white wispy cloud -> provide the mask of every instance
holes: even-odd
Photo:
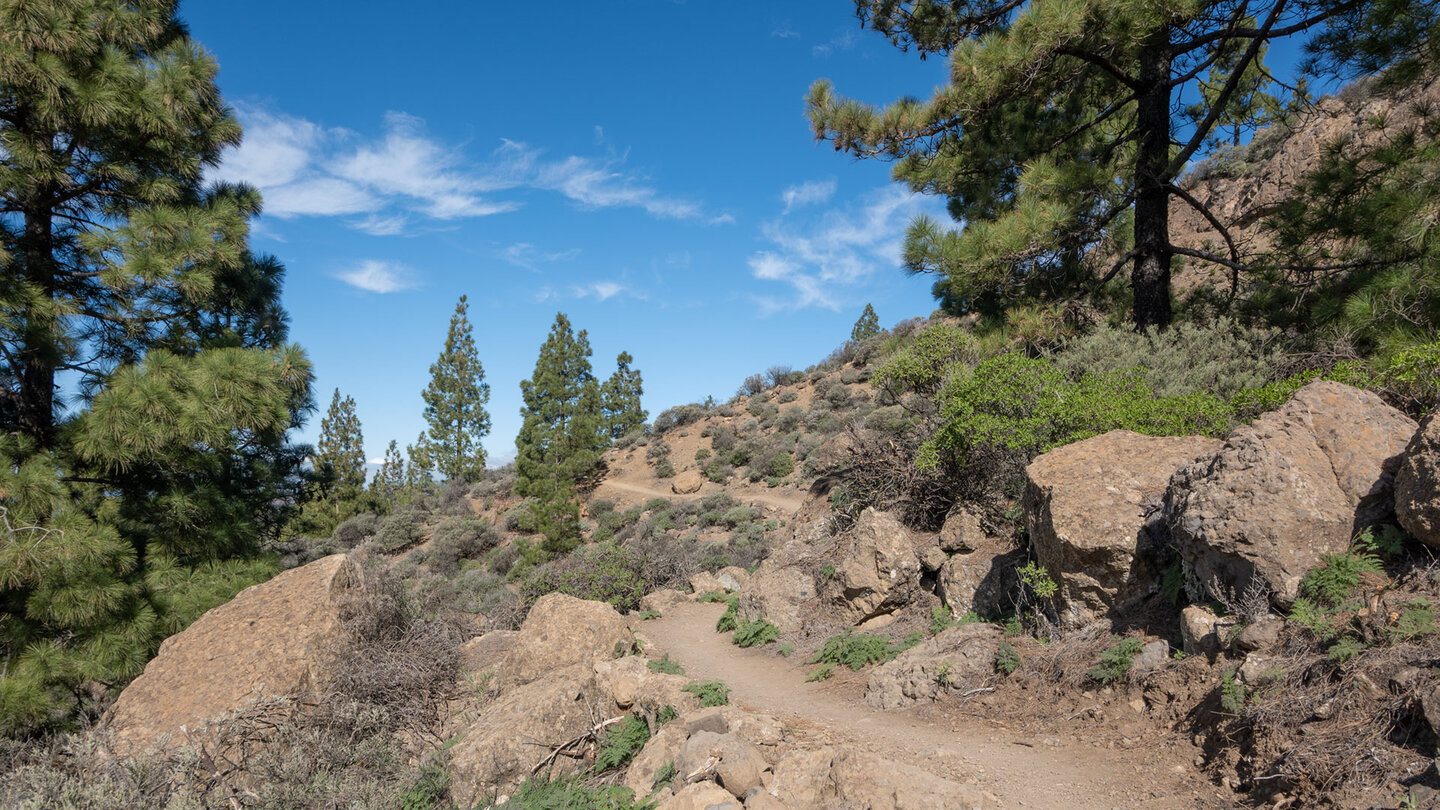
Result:
[[[826,42],[812,46],[812,56],[819,57],[827,57],[835,53],[846,51],[852,48],[858,43],[859,37],[854,29],[846,29]]]
[[[826,211],[817,218],[798,223],[783,217],[765,222],[760,231],[771,247],[752,254],[747,262],[754,278],[789,285],[792,294],[788,297],[762,296],[755,298],[765,312],[814,306],[838,310],[850,291],[878,272],[896,272],[900,265],[904,230],[912,219],[921,212],[936,213],[937,201],[896,186],[885,186],[864,196],[856,205]]]
[[[227,152],[221,165],[209,175],[214,180],[251,183],[263,192],[266,213],[284,219],[302,216],[359,216],[346,224],[377,237],[404,234],[424,220],[443,221],[491,216],[515,210],[523,204],[519,200],[497,198],[496,194],[521,188],[555,192],[586,209],[633,207],[659,218],[701,221],[714,224],[734,221],[727,213],[715,217],[697,201],[661,192],[649,179],[627,168],[625,155],[550,157],[523,142],[505,139],[486,161],[471,161],[460,147],[448,145],[427,133],[424,120],[402,112],[386,113],[381,137],[368,139],[342,128],[326,128],[305,119],[242,104],[237,111],[247,133],[242,145]],[[596,126],[597,146],[604,140],[603,130]]]
[[[628,288],[620,283],[611,281],[602,281],[580,286],[572,287],[572,292],[576,298],[582,298],[593,297],[597,300],[603,302],[623,292],[627,292]]]
[[[827,202],[835,193],[838,184],[833,180],[825,181],[811,181],[787,188],[781,193],[781,198],[785,205],[784,213],[788,213],[794,208],[802,206]]]
[[[396,292],[414,288],[416,285],[414,272],[407,267],[397,263],[375,260],[366,260],[354,267],[337,273],[336,277],[348,284],[364,291],[382,294]]]
[[[538,266],[543,263],[566,261],[579,256],[581,252],[579,248],[573,248],[563,251],[547,252],[537,249],[533,244],[521,242],[509,245],[497,252],[499,257],[512,265],[532,270],[538,270]]]

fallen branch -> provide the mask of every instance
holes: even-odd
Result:
[[[629,714],[625,714],[598,723],[584,732],[554,748],[548,755],[533,766],[531,770],[532,776],[555,761],[561,754],[579,744],[588,740],[598,739],[599,732],[610,726],[623,721]]]
[[[685,784],[689,784],[710,779],[716,775],[719,758],[713,755],[707,759],[705,764],[685,777]]]

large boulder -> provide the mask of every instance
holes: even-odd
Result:
[[[776,757],[776,751],[785,738],[781,720],[772,716],[753,713],[731,706],[720,706],[684,713],[682,717],[661,727],[636,756],[626,772],[624,784],[641,796],[649,794],[657,776],[667,764],[676,766],[680,777],[688,776],[689,771],[681,770],[682,753],[693,736],[707,734],[706,739],[725,737],[728,747],[743,748],[743,758],[764,772]],[[736,771],[731,773],[729,787],[748,782],[750,778]],[[759,754],[760,761],[755,760],[752,754]]]
[[[705,480],[701,473],[695,470],[687,470],[680,473],[672,480],[671,489],[674,494],[692,494],[698,492],[702,487]]]
[[[1283,407],[1233,431],[1218,454],[1177,471],[1166,494],[1166,519],[1187,570],[1187,585],[1196,599],[1266,590],[1282,607],[1294,599],[1303,574],[1320,563],[1320,554],[1346,552],[1358,531],[1388,518],[1394,511],[1393,482],[1402,454],[1416,430],[1416,423],[1369,392],[1322,380],[1301,388]]]
[[[497,687],[504,689],[527,683],[574,664],[588,664],[597,657],[618,657],[634,647],[634,637],[624,619],[609,604],[581,599],[558,593],[550,593],[540,598],[532,608],[507,654],[498,668],[495,680]]]
[[[1063,624],[1074,627],[1119,614],[1150,595],[1158,586],[1158,573],[1151,564],[1152,552],[1164,539],[1158,525],[1163,497],[1171,476],[1181,467],[1218,450],[1222,442],[1204,437],[1153,437],[1119,429],[1039,455],[1028,467],[1023,502],[1025,518],[1038,561],[1060,585],[1058,597]]]
[[[139,677],[125,688],[107,715],[107,723],[116,733],[115,747],[122,752],[153,748],[172,750],[184,744],[188,734],[197,732],[209,721],[269,699],[302,697],[325,679],[340,632],[340,607],[359,592],[360,568],[341,553],[283,572],[267,582],[247,588],[227,603],[210,610],[183,631],[165,640]]]
[[[814,603],[817,593],[814,577],[798,565],[785,565],[772,558],[764,562],[742,586],[739,596],[739,605],[744,615],[750,618],[762,617],[775,624],[782,634],[799,630],[803,625],[803,609]]]
[[[486,705],[449,752],[450,792],[461,808],[482,804],[493,795],[512,792],[557,748],[585,733],[596,721],[593,713],[597,705],[606,710],[613,709],[599,693],[589,666],[578,664],[548,673],[546,678],[513,689]],[[584,764],[583,759],[562,755],[554,757],[551,773],[561,775],[578,772]]]
[[[765,792],[791,810],[831,810],[835,808],[883,808],[887,810],[941,810],[996,806],[995,798],[977,787],[946,780],[911,765],[852,750],[829,747],[789,753],[775,765],[774,776]]]
[[[1000,616],[1012,607],[1012,601],[1018,581],[1016,570],[1025,562],[1026,551],[997,538],[988,538],[975,544],[974,550],[949,556],[938,570],[936,577],[937,592],[954,616],[958,618],[972,611],[985,618]]]
[[[684,777],[707,771],[714,771],[714,781],[736,798],[742,798],[753,788],[760,787],[762,775],[771,768],[758,748],[734,734],[701,730],[692,733],[680,749],[674,760],[678,775]]]
[[[854,625],[910,603],[919,596],[922,568],[908,530],[892,515],[868,507],[861,515],[838,549],[839,563],[836,567],[836,580],[839,584],[841,605]]]
[[[996,650],[1002,632],[994,624],[972,623],[949,628],[874,670],[868,681],[865,698],[867,703],[880,709],[888,709],[923,701],[932,701],[954,689],[963,689],[974,686],[994,675]]]
[[[1438,409],[1424,418],[1407,447],[1395,479],[1395,503],[1398,522],[1411,535],[1432,548],[1440,548],[1440,418]]]

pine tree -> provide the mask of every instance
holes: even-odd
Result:
[[[491,429],[491,419],[484,406],[489,401],[490,387],[486,382],[468,317],[467,297],[462,294],[450,322],[444,347],[438,359],[430,368],[431,380],[422,395],[426,404],[424,415],[429,428],[422,440],[426,454],[444,480],[478,481],[484,473],[486,454],[481,442]]]
[[[536,499],[535,521],[546,538],[545,549],[555,554],[577,546],[580,538],[577,481],[594,468],[607,441],[601,410],[600,392],[588,359],[592,353],[586,332],[572,333],[570,321],[563,313],[558,313],[547,340],[541,346],[532,378],[521,381],[523,423],[517,438],[517,494]]]
[[[309,364],[300,348],[287,344],[286,316],[278,301],[284,268],[248,251],[248,218],[259,212],[260,195],[245,186],[204,186],[203,174],[242,133],[215,85],[216,64],[188,35],[169,1],[114,3],[97,0],[39,0],[0,4],[0,298],[0,615],[0,732],[60,723],[75,709],[75,685],[85,681],[119,684],[136,674],[164,637],[275,568],[275,561],[259,554],[263,539],[275,536],[302,488],[298,470],[307,449],[289,444],[287,434],[311,407]]]
[[[617,369],[604,384],[601,391],[602,406],[607,434],[612,441],[617,440],[645,423],[648,413],[642,406],[643,384],[641,373],[638,369],[631,369],[630,365],[634,359],[627,351],[617,356]]]
[[[337,387],[326,415],[322,420],[314,463],[316,472],[323,483],[325,499],[339,501],[354,499],[364,489],[366,474],[362,431],[353,397],[347,396],[342,399]]]
[[[407,462],[404,469],[404,487],[407,499],[415,495],[429,491],[435,483],[432,472],[435,465],[429,449],[429,444],[426,434],[422,431],[415,444],[406,446],[406,454]]]
[[[858,318],[852,329],[850,340],[857,343],[880,333],[878,318],[871,304],[867,303],[862,315]]]
[[[1028,298],[1070,299],[1103,287],[1128,264],[1133,321],[1138,328],[1167,326],[1171,319],[1171,258],[1180,255],[1238,270],[1242,264],[1225,227],[1217,228],[1227,243],[1222,252],[1183,248],[1170,243],[1170,204],[1193,206],[1214,225],[1220,220],[1175,182],[1223,122],[1241,114],[1246,95],[1259,89],[1253,69],[1266,43],[1301,34],[1385,7],[1369,24],[1392,18],[1428,31],[1434,20],[1433,6],[1421,0],[1376,4],[1328,0],[1295,4],[1276,0],[1261,5],[1211,0],[1183,5],[1116,0],[963,1],[933,0],[855,0],[859,19],[900,47],[949,57],[951,81],[926,102],[906,98],[882,110],[836,97],[827,81],[816,82],[807,101],[815,135],[856,156],[896,160],[893,176],[914,190],[948,196],[950,214],[966,226],[957,233],[924,216],[911,223],[903,253],[907,270],[938,274],[935,294],[950,310],[996,312]],[[1224,56],[1226,83],[1201,99],[1205,113],[1185,127],[1177,126],[1176,99],[1201,97],[1196,84]],[[1096,252],[1120,257],[1112,267],[1091,267],[1085,260]]]
[[[370,490],[382,504],[388,505],[396,503],[400,498],[406,482],[405,466],[396,441],[392,439],[388,445],[381,465],[371,484]]]

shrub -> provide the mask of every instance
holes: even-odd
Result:
[[[665,653],[662,658],[653,660],[647,662],[647,668],[656,673],[675,675],[685,675],[685,670],[680,665],[670,659],[668,653]]]
[[[1237,714],[1243,710],[1247,698],[1246,687],[1238,681],[1234,667],[1225,670],[1222,676],[1222,683],[1220,689],[1220,701],[1222,709],[1232,714]]]
[[[724,512],[722,520],[728,528],[733,529],[751,524],[759,519],[759,511],[754,507],[746,505],[736,505],[729,508]]]
[[[621,610],[628,611],[638,609],[640,600],[649,589],[646,558],[630,547],[606,542],[580,548],[567,557],[532,570],[521,587],[523,602],[530,604],[547,593],[560,592],[579,598],[606,602]]]
[[[732,643],[741,647],[749,647],[760,646],[778,641],[779,633],[777,626],[762,618],[754,620],[741,620],[738,625],[732,638]]]
[[[793,390],[785,390],[779,395],[777,400],[779,403],[784,404],[796,401],[799,397],[799,393]]]
[[[599,744],[593,765],[593,772],[600,773],[619,768],[631,761],[650,738],[649,727],[643,719],[632,714],[626,716],[624,720],[608,729],[603,740]]]
[[[957,327],[946,324],[934,324],[927,328],[911,341],[900,348],[875,369],[870,381],[873,385],[896,396],[904,392],[913,392],[928,395],[938,392],[945,380],[960,368],[977,359],[973,336]]]
[[[1133,664],[1134,659],[1144,647],[1144,639],[1129,637],[1103,651],[1097,665],[1086,673],[1093,680],[1103,683],[1110,683],[1123,678]]]
[[[868,664],[889,661],[905,649],[907,642],[896,643],[885,637],[872,634],[856,634],[848,630],[841,634],[829,637],[824,644],[807,662],[836,664],[848,666],[856,672]]]
[[[737,396],[751,396],[763,392],[766,387],[766,381],[764,375],[756,373],[746,377],[736,391]]]
[[[1012,674],[1019,666],[1022,659],[1015,647],[1008,642],[1000,642],[997,646],[994,657],[994,664],[996,671],[1006,675]]]
[[[731,594],[727,594],[724,598],[728,605],[727,609],[717,621],[716,628],[716,632],[728,632],[736,630],[738,626],[738,596]]]
[[[527,498],[509,509],[503,516],[502,523],[505,530],[513,533],[536,534],[539,530],[535,517],[535,512],[533,507],[538,501],[532,498]]]
[[[829,663],[818,668],[805,678],[807,682],[816,682],[826,680],[832,677],[835,664]]]
[[[697,421],[707,414],[710,409],[703,405],[695,403],[673,407],[661,412],[655,419],[653,423],[653,434],[662,435],[676,428],[690,424]]]
[[[487,557],[486,563],[491,571],[501,576],[507,575],[515,564],[523,555],[528,544],[523,540],[519,540],[493,549]]]
[[[340,548],[347,549],[353,549],[377,533],[381,523],[380,519],[374,513],[366,512],[349,518],[338,525],[333,534],[333,539]]]
[[[717,680],[691,682],[681,689],[690,693],[698,698],[702,707],[707,707],[728,705],[730,688],[721,681]]]
[[[1053,360],[1075,381],[1087,374],[1102,374],[1141,369],[1141,377],[1156,397],[1176,397],[1204,392],[1226,400],[1244,389],[1261,387],[1273,381],[1284,358],[1278,348],[1280,332],[1272,328],[1247,328],[1230,319],[1221,318],[1205,326],[1178,322],[1162,333],[1152,329],[1140,334],[1126,327],[1102,326],[1084,336],[1067,342]]]
[[[654,806],[650,801],[637,800],[630,788],[612,785],[589,786],[582,775],[545,780],[533,777],[522,783],[516,793],[504,804],[496,806],[493,810],[562,810],[568,808],[584,808],[588,810],[642,810]]]
[[[496,545],[499,539],[490,524],[475,516],[446,517],[432,532],[426,560],[435,571],[447,576],[453,575],[458,569],[460,560],[477,558]]]
[[[418,511],[408,509],[394,513],[383,520],[375,533],[374,541],[381,551],[392,552],[406,548],[423,540],[423,516]]]
[[[948,606],[942,604],[933,607],[931,611],[930,632],[933,634],[938,634],[946,629],[956,624],[952,616],[951,611]]]
[[[657,478],[665,479],[675,477],[676,471],[669,458],[664,458],[655,467],[655,473]]]

